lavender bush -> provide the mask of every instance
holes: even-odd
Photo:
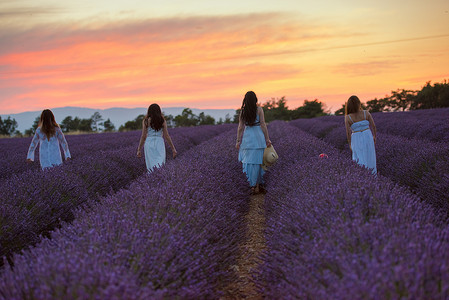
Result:
[[[2,203],[0,211],[0,256],[9,256],[13,253],[36,243],[41,240],[40,235],[46,234],[62,221],[73,221],[73,209],[90,200],[94,200],[125,187],[132,181],[146,172],[144,159],[137,159],[136,154],[138,138],[134,140],[135,145],[121,148],[117,150],[95,151],[92,156],[86,155],[77,157],[62,166],[43,171],[39,170],[29,170],[13,176],[0,183],[0,202]],[[201,127],[175,129],[171,134],[174,142],[180,155],[200,142],[215,136],[219,133],[229,130],[235,126],[199,126]],[[114,142],[119,143],[120,134]],[[109,139],[115,136],[107,134]],[[169,158],[170,151],[166,154]]]
[[[369,171],[358,166],[330,145],[286,124],[271,124],[270,130],[276,150],[281,158],[269,174],[267,180],[268,192],[266,196],[267,238],[268,249],[263,258],[263,262],[257,277],[260,289],[267,298],[344,299],[446,299],[449,295],[449,228],[438,213],[415,196],[383,176],[373,177]],[[321,159],[317,156],[323,152],[328,154],[329,159]]]
[[[119,149],[135,145],[141,133],[135,130],[134,132],[124,132],[110,133],[94,134],[72,135],[67,135],[66,138],[73,158],[75,159],[87,156],[92,156],[100,152]],[[26,157],[32,137],[28,138],[20,138],[0,139],[0,152],[2,156],[0,162],[0,179],[6,179],[15,174],[19,174],[29,170],[40,170],[39,159],[39,147],[37,147],[35,154],[35,163],[31,164],[26,164]]]
[[[248,184],[241,170],[234,147],[235,131],[223,134],[187,152],[178,159],[170,161],[162,168],[135,181],[129,188],[90,204],[89,210],[77,210],[75,221],[54,232],[51,239],[45,239],[34,248],[14,257],[14,268],[5,268],[0,280],[0,297],[4,299],[23,298],[50,299],[141,299],[184,298],[193,299],[216,298],[221,296],[220,290],[226,282],[237,279],[227,270],[235,261],[243,228],[243,215],[248,209]]]
[[[377,168],[379,173],[392,179],[392,180],[410,188],[425,201],[446,212],[449,218],[449,186],[447,178],[449,175],[449,168],[441,167],[449,164],[449,142],[437,142],[426,139],[421,139],[416,137],[410,138],[402,136],[384,133],[387,131],[382,131],[378,134],[376,146]],[[347,145],[345,129],[342,117],[340,123],[334,126],[332,121],[324,118],[318,118],[309,121],[314,124],[312,128],[327,128],[326,135],[321,135],[323,140],[336,147],[343,150],[346,155],[350,157],[351,153]],[[304,125],[305,120],[291,122],[291,124],[301,128],[308,128]],[[403,113],[387,113],[386,115],[394,119],[396,115],[400,115]],[[440,122],[440,126],[449,126],[440,119],[435,118],[432,120]],[[440,112],[442,116],[449,111],[446,109],[434,110]],[[316,136],[321,136],[312,130],[310,130]],[[378,127],[380,126],[376,119],[376,123]],[[378,116],[374,114],[374,119]],[[448,131],[445,136],[449,136]],[[420,131],[419,127],[415,130]],[[325,132],[321,129],[320,133]],[[398,124],[392,127],[398,127]],[[404,123],[401,127],[405,127]]]
[[[439,142],[449,142],[449,108],[440,108],[436,109],[417,110],[402,112],[385,112],[371,113],[376,124],[377,130],[382,133],[401,136],[407,138],[415,138]],[[322,138],[329,135],[332,129],[338,127],[344,127],[344,116],[325,116],[311,119],[298,119],[290,122],[299,128],[316,136]]]

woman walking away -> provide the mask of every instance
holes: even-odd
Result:
[[[27,157],[27,161],[30,162],[34,161],[34,153],[39,143],[39,156],[40,164],[42,169],[49,168],[62,164],[62,159],[59,144],[62,146],[66,160],[70,159],[71,157],[67,142],[61,129],[55,120],[55,118],[51,110],[45,109],[41,114],[39,124],[28,151]]]
[[[257,105],[257,99],[256,94],[252,91],[250,91],[245,94],[242,105],[239,118],[239,124],[237,134],[236,148],[239,150],[239,160],[243,165],[243,171],[246,175],[251,188],[251,193],[256,194],[256,188],[258,188],[260,192],[265,193],[266,191],[263,178],[264,172],[262,168],[264,149],[271,146],[271,142],[269,138],[267,127],[265,122],[263,109]]]
[[[364,110],[362,110],[361,103],[358,97],[353,95],[348,100],[345,107],[345,123],[348,142],[352,151],[352,159],[360,165],[362,165],[371,170],[374,175],[377,175],[375,146],[376,138],[376,127],[373,119],[370,113]]]
[[[173,158],[175,158],[177,154],[176,150],[169,135],[166,122],[162,114],[160,106],[157,104],[151,104],[143,121],[142,128],[142,133],[137,152],[137,158],[142,156],[141,152],[142,146],[144,146],[145,160],[148,173],[151,173],[155,168],[160,167],[165,163],[166,157],[166,151],[163,137],[167,141],[173,152]]]

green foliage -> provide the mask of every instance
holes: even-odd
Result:
[[[345,104],[343,104],[341,108],[335,111],[335,115],[344,115],[345,113]]]
[[[221,117],[219,120],[216,124],[219,125],[224,124],[228,124],[235,123],[234,121],[235,117],[234,115],[234,119],[230,119],[232,118],[228,115],[230,114],[226,114],[225,119],[224,121]]]
[[[237,109],[235,113],[233,118],[233,122],[231,123],[234,123],[238,124],[239,122],[239,118],[241,110],[240,108],[238,109]]]
[[[181,115],[176,115],[178,116],[174,117],[175,126],[178,127],[185,127],[194,126],[198,125],[198,118],[197,116],[193,114],[192,110],[188,108],[186,108],[182,111]]]
[[[77,117],[73,118],[71,116],[67,116],[60,124],[61,129],[65,132],[71,132],[78,131],[87,132],[91,132],[93,131],[92,124],[93,123],[92,119],[81,119]]]
[[[327,114],[324,109],[324,104],[317,99],[310,101],[305,99],[303,105],[293,110],[290,110],[287,105],[287,101],[285,96],[278,99],[272,98],[261,105],[264,111],[265,120],[267,123],[276,120],[284,120],[286,121],[299,118],[311,118],[325,115]],[[233,119],[233,123],[238,123],[241,109],[237,109]]]
[[[208,115],[205,115],[204,112],[201,112],[198,117],[198,125],[214,125],[215,123],[215,119],[212,117]]]
[[[106,132],[110,132],[115,131],[115,127],[114,125],[109,118],[107,120],[103,122],[104,131]]]
[[[432,86],[430,81],[419,91],[400,89],[391,92],[391,94],[379,99],[375,98],[366,102],[366,108],[371,112],[396,111],[400,110],[402,111],[420,109],[438,108],[449,107],[449,83],[445,79],[443,83],[436,83]],[[342,111],[339,110],[334,113],[338,114]]]
[[[263,104],[262,105],[263,111],[264,109],[265,120],[266,122],[270,122],[274,120],[290,120],[292,119],[293,111],[289,110],[287,104],[286,106],[287,99],[286,101],[285,96],[284,96],[277,100],[273,98],[272,98]]]
[[[304,100],[303,106],[299,107],[296,109],[292,111],[292,119],[305,118],[312,118],[326,115],[327,114],[324,110],[324,106],[322,102],[321,103],[318,99],[312,100],[314,101]]]
[[[216,120],[212,117],[202,112],[197,116],[193,113],[191,109],[185,108],[180,115],[174,117],[171,115],[164,115],[166,122],[168,127],[186,127],[202,125],[214,125]],[[145,116],[140,114],[135,120],[126,122],[124,125],[120,126],[119,131],[137,130],[142,128],[142,122]],[[228,116],[225,122],[231,122],[231,120]]]
[[[30,136],[34,135],[35,132],[39,125],[40,120],[40,116],[37,116],[35,119],[33,124],[31,128],[24,131],[24,135],[26,136]]]
[[[2,119],[0,116],[0,135],[5,135],[9,136],[15,132],[18,125],[16,120],[11,118],[9,115],[8,118],[3,120]]]
[[[92,126],[92,130],[98,132],[99,130],[99,125],[103,125],[104,124],[100,122],[104,120],[99,112],[95,112],[91,117],[90,119],[92,120],[91,124]]]
[[[164,117],[166,121],[168,127],[171,128],[175,127],[174,118],[171,114],[167,115],[164,114]]]
[[[119,127],[119,131],[126,131],[137,130],[142,129],[142,125],[143,119],[146,117],[142,114],[131,121],[128,121],[123,125]]]
[[[185,127],[201,125],[214,125],[215,123],[215,119],[209,115],[205,115],[203,111],[197,116],[193,113],[191,109],[187,108],[186,108],[182,111],[181,115],[177,115],[177,116],[173,118],[173,123],[174,121],[176,127]]]
[[[376,112],[389,111],[389,98],[387,97],[379,99],[376,98],[372,100],[366,102],[366,109],[370,111],[371,112]]]
[[[417,94],[414,98],[410,109],[423,109],[436,108],[449,107],[449,84],[446,80],[442,83],[436,83],[432,86],[429,81]]]

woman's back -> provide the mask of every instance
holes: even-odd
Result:
[[[162,137],[163,130],[162,129],[158,130],[153,129],[152,127],[148,126],[147,131],[147,137]]]
[[[360,112],[349,114],[348,113],[348,118],[350,119],[352,123],[350,126],[353,132],[357,132],[369,129],[369,122],[366,117],[366,111],[358,111]]]

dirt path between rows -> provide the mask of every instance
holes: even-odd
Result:
[[[264,233],[265,226],[264,201],[264,194],[257,194],[250,197],[250,206],[248,214],[245,217],[245,221],[247,225],[246,239],[240,246],[240,253],[236,265],[232,266],[233,271],[237,273],[238,281],[231,284],[225,289],[225,296],[221,299],[263,299],[263,297],[257,290],[256,286],[252,277],[257,267],[261,262],[260,257],[261,253],[265,250],[266,244]]]

